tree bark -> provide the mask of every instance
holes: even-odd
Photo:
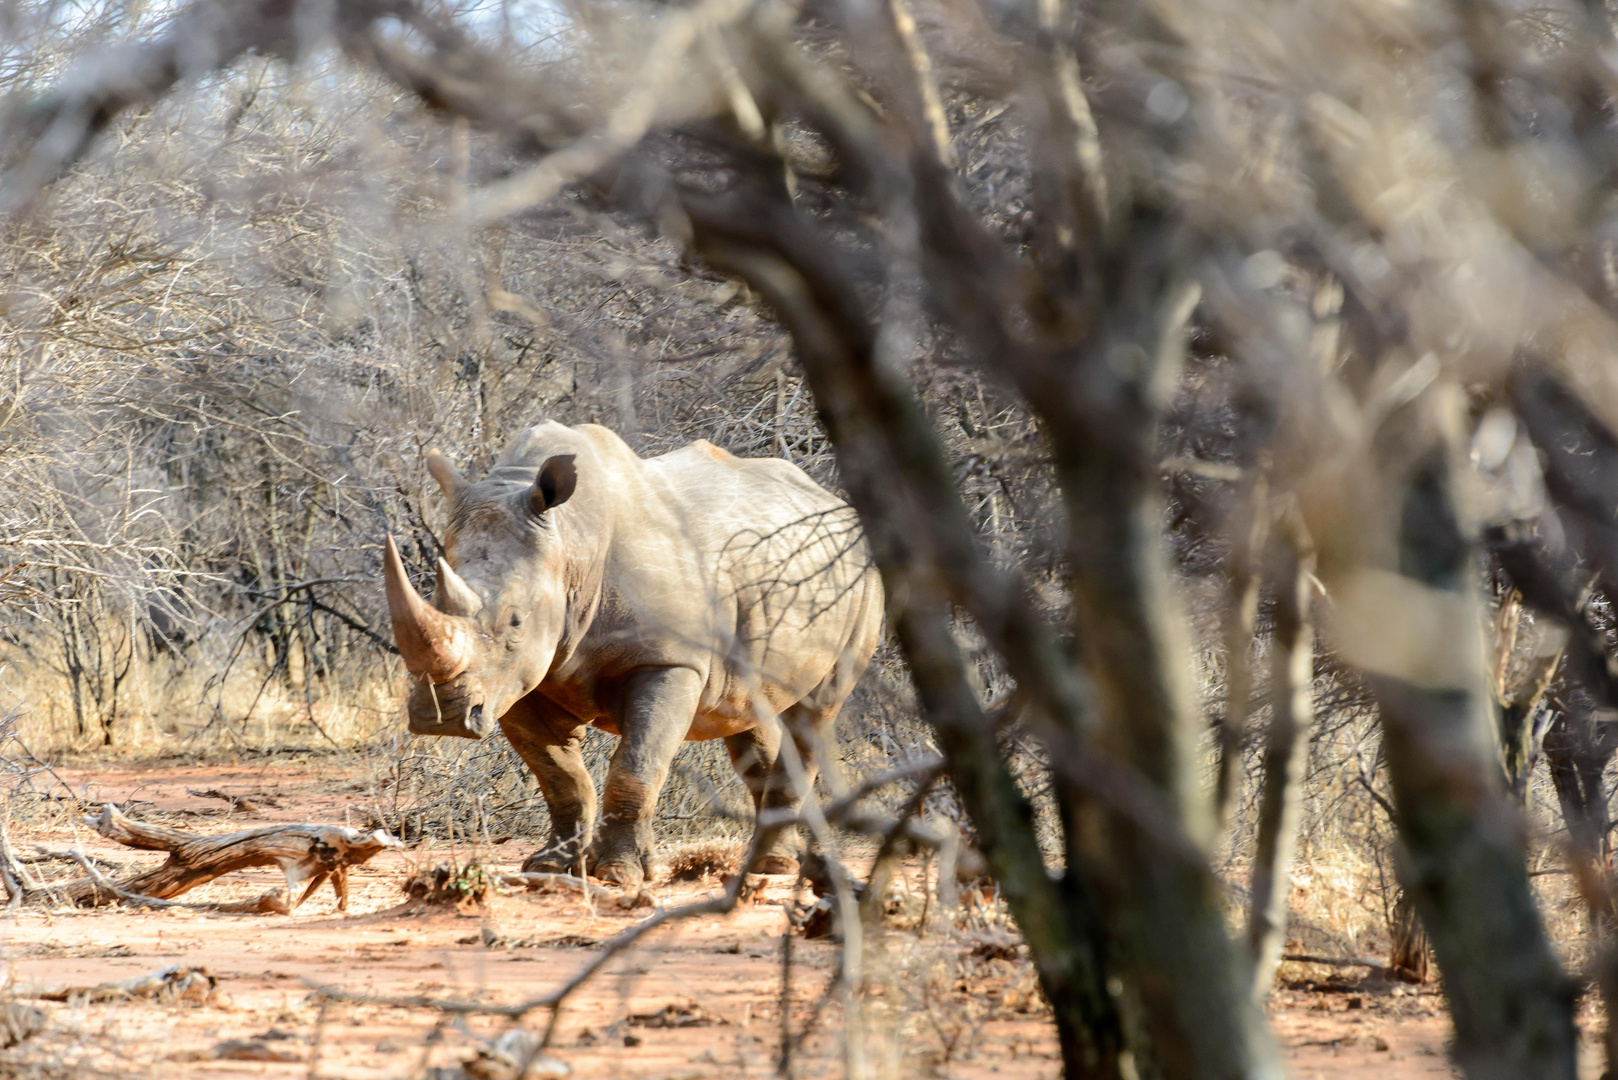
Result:
[[[1071,552],[1079,639],[1097,686],[1109,754],[1141,773],[1166,803],[1175,822],[1194,843],[1207,843],[1213,832],[1212,804],[1200,793],[1195,749],[1201,732],[1186,663],[1185,630],[1172,595],[1155,477],[1102,453],[1075,454],[1070,447],[1057,454],[1074,530]],[[1169,851],[1133,817],[1100,805],[1105,860],[1109,865],[1114,929],[1145,1013],[1155,1059],[1168,1077],[1252,1077],[1281,1075],[1260,1016],[1245,993],[1220,910],[1218,885],[1206,863]]]
[[[1502,766],[1508,789],[1520,805],[1525,803],[1529,776],[1542,748],[1544,727],[1536,727],[1534,721],[1562,659],[1561,647],[1536,653],[1523,677],[1514,686],[1511,677],[1512,663],[1521,634],[1523,599],[1520,589],[1511,587],[1503,599],[1495,623],[1493,686]]]
[[[1401,888],[1393,907],[1389,924],[1390,947],[1388,967],[1393,974],[1406,981],[1418,984],[1425,984],[1430,979],[1430,940],[1408,892]]]
[[[1571,1080],[1576,1074],[1576,1034],[1573,1021],[1573,989],[1551,951],[1530,890],[1523,855],[1521,821],[1502,788],[1494,746],[1488,678],[1484,668],[1476,573],[1452,493],[1448,448],[1428,448],[1398,490],[1397,577],[1388,574],[1379,588],[1395,589],[1403,610],[1391,604],[1359,612],[1369,628],[1394,620],[1459,636],[1437,661],[1378,663],[1367,678],[1381,705],[1386,753],[1405,853],[1402,878],[1427,928],[1449,994],[1456,1035],[1456,1059],[1473,1080],[1532,1078]]]
[[[1101,838],[1094,857],[1107,867],[1113,926],[1150,1033],[1154,1059],[1167,1077],[1278,1077],[1282,1071],[1262,1017],[1252,1005],[1220,907],[1220,888],[1203,854],[1216,835],[1213,805],[1202,784],[1200,749],[1203,723],[1191,674],[1189,630],[1179,608],[1163,530],[1163,501],[1155,457],[1158,419],[1179,377],[1187,321],[1199,295],[1176,271],[1180,230],[1174,221],[1142,208],[1131,222],[1132,236],[1103,275],[1106,321],[1082,349],[1050,360],[1043,373],[1060,391],[1023,386],[1048,435],[1070,522],[1068,548],[1077,642],[1095,685],[1102,740],[1109,756],[1142,776],[1198,857],[1167,849],[1136,817],[1111,804],[1094,807]]]
[[[1217,766],[1215,792],[1216,819],[1221,835],[1227,830],[1232,810],[1239,797],[1242,749],[1252,692],[1252,656],[1255,626],[1262,581],[1258,564],[1267,544],[1267,484],[1261,478],[1252,482],[1245,493],[1246,527],[1239,535],[1231,555],[1224,629],[1225,661],[1225,710],[1217,729]]]
[[[1300,522],[1291,522],[1285,542],[1277,546],[1281,561],[1276,574],[1276,597],[1270,691],[1272,711],[1265,756],[1247,935],[1252,961],[1252,991],[1255,1002],[1262,1003],[1268,994],[1285,944],[1291,869],[1301,806],[1302,779],[1308,762],[1313,715],[1314,633],[1310,610],[1314,558]]]
[[[1110,971],[1104,925],[1082,867],[1070,865],[1061,883],[1052,880],[1035,840],[1032,809],[1015,785],[966,670],[952,630],[951,591],[981,592],[1003,608],[1017,609],[1022,597],[993,587],[995,571],[980,557],[930,423],[907,389],[875,364],[875,333],[842,271],[825,261],[821,246],[800,235],[801,226],[789,211],[761,205],[748,214],[730,214],[690,199],[688,206],[699,251],[713,264],[737,273],[765,297],[791,331],[822,421],[837,450],[842,476],[883,578],[891,618],[927,718],[936,731],[948,770],[977,831],[980,847],[1029,946],[1046,996],[1052,1005],[1068,1077],[1123,1078],[1132,1070],[1116,1005],[1107,984]],[[991,613],[979,623],[1003,645],[1008,625],[1020,625],[1021,616]],[[1015,672],[1040,645],[1026,639],[1006,652]],[[1037,677],[1023,683],[1037,692]]]

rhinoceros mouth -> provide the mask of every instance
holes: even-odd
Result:
[[[417,687],[425,690],[430,700],[413,693],[407,710],[409,731],[416,735],[481,739],[489,733],[489,713],[482,700],[469,704],[467,698],[478,696],[445,691],[424,679]]]
[[[478,705],[458,717],[422,718],[412,715],[408,723],[409,731],[415,735],[464,738],[478,740],[485,738],[485,713],[482,705]]]

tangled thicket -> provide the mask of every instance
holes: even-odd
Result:
[[[1571,1077],[1576,1051],[1571,996],[1530,887],[1520,824],[1541,750],[1569,831],[1563,848],[1594,923],[1589,972],[1618,1003],[1606,779],[1615,749],[1611,606],[1618,584],[1618,322],[1611,139],[1614,27],[1599,5],[1305,3],[830,0],[486,9],[345,0],[315,12],[261,0],[199,0],[158,14],[91,8],[71,20],[12,11],[4,70],[5,350],[12,371],[0,402],[4,631],[24,670],[62,681],[76,742],[115,742],[126,717],[190,694],[199,728],[242,743],[269,705],[335,743],[378,730],[399,685],[374,583],[382,534],[399,533],[416,568],[429,566],[443,522],[418,463],[433,444],[477,470],[513,429],[544,417],[607,422],[646,454],[704,436],[740,454],[785,454],[848,494],[886,580],[894,643],[860,700],[847,759],[933,743],[1040,972],[1070,1076],[1273,1076],[1276,1056],[1255,1008],[1282,949],[1302,793],[1315,824],[1375,836],[1382,873],[1395,826],[1406,898],[1426,923],[1452,1004],[1458,1060],[1471,1076]],[[1244,940],[1230,940],[1211,854],[1237,811],[1252,852]]]

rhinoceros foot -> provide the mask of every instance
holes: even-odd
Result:
[[[650,845],[636,843],[631,837],[623,837],[615,844],[611,839],[601,840],[587,857],[588,873],[601,880],[632,891],[654,877],[656,868]]]
[[[553,834],[547,842],[525,860],[521,867],[523,873],[552,873],[577,874],[581,872],[581,856],[588,844],[588,836],[581,839],[576,831],[569,831],[566,838]]]
[[[578,861],[576,857],[571,859],[549,849],[542,849],[527,857],[520,868],[522,873],[548,873],[573,874],[578,872]]]
[[[625,889],[634,889],[642,885],[648,876],[645,872],[642,862],[637,858],[628,858],[599,864],[592,871],[593,876],[601,880]]]

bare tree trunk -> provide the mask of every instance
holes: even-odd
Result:
[[[1101,458],[1079,469],[1070,457],[1062,472],[1074,529],[1074,590],[1081,642],[1098,688],[1109,751],[1149,779],[1187,836],[1204,843],[1213,835],[1212,807],[1198,791],[1193,770],[1199,725],[1182,647],[1185,630],[1172,597],[1154,477],[1132,475],[1127,463]],[[1103,807],[1106,859],[1112,866],[1116,927],[1143,1006],[1156,1059],[1170,1077],[1239,1077],[1279,1075],[1262,1021],[1241,991],[1234,951],[1219,910],[1217,884],[1206,866],[1167,850],[1131,816]]]
[[[1227,829],[1238,794],[1242,746],[1247,725],[1252,686],[1252,654],[1255,624],[1262,580],[1258,565],[1266,544],[1267,522],[1267,484],[1261,478],[1250,484],[1245,500],[1249,525],[1232,551],[1227,606],[1224,623],[1225,683],[1225,710],[1217,729],[1216,817],[1221,834]]]
[[[1528,368],[1516,377],[1513,389],[1517,407],[1544,465],[1546,484],[1554,502],[1530,528],[1498,527],[1490,534],[1491,549],[1529,607],[1561,624],[1569,632],[1565,650],[1565,676],[1553,702],[1553,717],[1542,742],[1569,835],[1569,864],[1587,905],[1598,947],[1592,965],[1608,1017],[1604,1038],[1608,1070],[1618,1067],[1618,956],[1614,931],[1618,924],[1611,874],[1612,840],[1604,772],[1618,746],[1618,726],[1598,719],[1598,708],[1618,705],[1618,675],[1603,628],[1591,619],[1592,602],[1602,597],[1611,605],[1613,574],[1612,480],[1618,443],[1609,427],[1555,379]],[[1590,567],[1601,570],[1592,582]]]
[[[1488,680],[1484,667],[1475,570],[1452,496],[1448,449],[1431,443],[1398,492],[1397,573],[1380,579],[1384,602],[1395,594],[1404,611],[1387,604],[1363,611],[1369,629],[1390,620],[1458,635],[1458,647],[1438,650],[1422,664],[1384,656],[1368,679],[1381,704],[1386,752],[1406,858],[1402,876],[1431,938],[1450,998],[1458,1062],[1470,1078],[1573,1078],[1576,1074],[1576,1035],[1572,1015],[1573,989],[1551,951],[1528,885],[1518,814],[1501,788],[1493,739]]]
[[[1536,728],[1534,721],[1563,656],[1561,647],[1538,650],[1517,685],[1512,685],[1512,660],[1521,636],[1523,599],[1521,591],[1512,586],[1503,599],[1495,623],[1495,653],[1493,663],[1493,687],[1502,766],[1508,788],[1519,804],[1525,803],[1529,776],[1542,748],[1543,728]]]
[[[86,677],[83,662],[82,641],[78,631],[78,612],[70,607],[60,615],[61,622],[58,629],[65,670],[69,683],[70,698],[73,708],[76,737],[81,738],[87,733],[87,706],[84,689]]]
[[[1013,612],[1020,598],[989,587],[996,575],[980,558],[951,476],[941,456],[931,424],[905,388],[875,363],[876,336],[842,267],[829,263],[789,210],[762,206],[736,214],[693,200],[687,202],[698,248],[710,262],[741,275],[769,301],[792,332],[821,420],[837,450],[842,475],[882,575],[890,614],[928,722],[934,727],[952,779],[971,817],[981,849],[1029,946],[1052,1012],[1068,1077],[1121,1080],[1133,1072],[1112,990],[1107,934],[1083,866],[1070,865],[1061,882],[1051,880],[1034,837],[1032,808],[1015,785],[955,642],[950,598],[939,593],[947,581],[964,591],[984,590]],[[1006,656],[1014,667],[1040,648],[1037,642],[1015,639]],[[980,614],[980,623],[991,636],[1016,632]],[[1023,679],[1025,689],[1038,690],[1037,680]]]
[[[1261,1016],[1251,1003],[1220,906],[1218,884],[1203,856],[1216,834],[1214,807],[1201,782],[1199,748],[1203,726],[1190,667],[1189,629],[1178,606],[1163,528],[1163,497],[1155,463],[1159,418],[1183,365],[1186,325],[1201,292],[1178,274],[1179,226],[1141,207],[1127,224],[1129,239],[1099,282],[1106,321],[1075,353],[1024,371],[1024,391],[1045,428],[1067,508],[1074,617],[1080,653],[1095,684],[1102,742],[1109,756],[1138,774],[1198,858],[1166,848],[1162,838],[1116,804],[1097,806],[1101,839],[1094,857],[1108,868],[1114,930],[1144,1013],[1155,1061],[1167,1077],[1278,1077],[1281,1068]],[[1105,416],[1095,412],[1097,400],[1110,403]],[[1120,366],[1115,357],[1128,354],[1133,363]]]
[[[1574,850],[1605,873],[1611,860],[1611,821],[1603,776],[1618,747],[1618,725],[1601,722],[1582,695],[1574,693],[1570,685],[1561,693],[1562,704],[1545,735],[1543,743],[1553,783]]]
[[[110,691],[101,719],[104,746],[112,746],[114,741],[114,728],[119,718],[119,704],[120,692],[133,667],[137,643],[132,619],[113,619],[104,613],[100,623],[103,628],[101,636],[110,638],[107,648],[107,662],[110,667]],[[118,633],[112,633],[115,626]],[[120,652],[123,656],[120,663]]]
[[[1535,723],[1548,688],[1562,660],[1559,650],[1554,654],[1535,658],[1534,666],[1525,681],[1500,702],[1498,717],[1502,749],[1502,760],[1508,787],[1519,804],[1526,803],[1528,782],[1534,766],[1541,754],[1546,726]]]
[[[1290,520],[1285,542],[1277,546],[1281,561],[1276,576],[1275,630],[1270,685],[1272,713],[1265,756],[1247,935],[1252,958],[1252,987],[1254,1000],[1261,1003],[1267,996],[1285,944],[1291,869],[1301,804],[1302,779],[1308,761],[1313,712],[1314,636],[1310,610],[1314,556],[1302,523]]]
[[[1430,959],[1431,947],[1429,938],[1408,892],[1401,887],[1392,910],[1389,928],[1390,944],[1388,967],[1399,978],[1418,984],[1426,983],[1430,977]]]

